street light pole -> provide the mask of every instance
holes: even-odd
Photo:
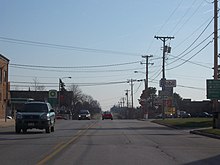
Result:
[[[61,97],[61,87],[62,79],[68,78],[71,79],[73,77],[61,77],[63,78],[59,78],[59,89],[58,102],[58,108],[60,108],[61,99],[60,95]]]

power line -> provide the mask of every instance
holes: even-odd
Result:
[[[202,5],[204,3],[201,2],[200,4],[190,17],[188,17],[188,18],[182,25],[174,34],[174,35],[178,35],[176,34],[179,33],[184,26],[190,21],[199,9]],[[192,3],[194,4],[194,2],[198,1],[196,0]],[[188,9],[187,12],[185,14],[189,13],[188,12]],[[185,15],[184,14],[184,16],[185,16]]]
[[[102,65],[86,66],[70,66],[72,67],[68,66],[61,67],[55,66],[49,66],[35,65],[19,64],[8,64],[11,66],[24,67],[39,68],[48,68],[63,69],[67,69],[74,68],[72,69],[79,68],[95,68],[108,67],[112,67],[119,66],[128,65],[140,63],[140,61],[136,61],[134,62],[121,63],[115,64],[110,64]]]
[[[74,83],[75,85],[82,86],[92,86],[107,85],[111,85],[120,84],[124,84],[128,82],[126,81],[116,81],[114,82],[102,82],[86,83]],[[18,82],[12,81],[11,84],[12,82],[11,86],[22,87],[26,87],[33,86],[34,84],[34,82]],[[46,84],[46,87],[57,87],[57,83],[39,83],[37,84],[42,85]],[[74,84],[72,83],[66,83],[64,84],[69,85]],[[21,84],[23,85],[15,85],[17,84]],[[28,85],[25,85],[23,84],[27,84]]]
[[[169,70],[175,69],[181,66],[187,62],[188,62],[194,57],[197,55],[203,50],[210,44],[214,41],[213,40],[209,42],[205,45],[205,46],[192,56],[186,60],[182,63],[174,67],[166,69]]]
[[[207,29],[212,22],[214,20],[212,19],[204,29],[194,41],[181,53],[178,55],[177,54],[177,59],[176,59],[170,63],[169,64],[170,66],[173,62],[174,63],[179,60],[183,58],[185,56],[191,52],[204,42],[211,36],[212,36],[213,33],[211,34],[207,37],[201,42],[196,46],[186,53],[185,52],[193,46]],[[178,57],[179,56],[181,57]]]
[[[105,72],[118,72],[131,71],[143,69],[145,68],[137,68],[127,69],[123,69],[107,70],[63,70],[49,69],[31,68],[21,67],[15,66],[11,66],[11,67],[19,69],[31,70],[40,71],[56,72],[62,72],[77,73],[75,72],[80,73],[90,73]]]
[[[186,16],[189,12],[191,8],[189,7],[185,12],[183,15],[182,17],[181,15],[181,17],[178,21],[177,23],[171,31],[172,32],[174,32],[178,26],[182,21],[184,18],[185,16],[186,18]],[[198,0],[194,0],[191,6],[193,6],[193,4]],[[188,17],[191,18],[193,17]]]
[[[170,15],[161,27],[158,31],[157,34],[160,33],[160,32],[165,25],[168,24],[168,23],[171,18],[176,12],[181,5],[184,0],[181,0],[180,2]]]
[[[5,42],[7,42],[16,44],[20,44],[36,46],[45,47],[61,49],[73,50],[78,51],[89,52],[100,53],[117,54],[133,56],[139,56],[139,54],[133,53],[125,52],[110,50],[97,49],[91,48],[81,47],[66,45],[57,44],[42,42],[27,40],[18,39],[5,37],[0,36],[0,41]]]

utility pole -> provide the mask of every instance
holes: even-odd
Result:
[[[218,80],[218,0],[214,0],[214,80]],[[219,100],[215,99],[213,101],[213,109],[217,114],[218,110],[218,101]],[[217,125],[213,120],[213,128],[220,127],[218,126]]]
[[[126,113],[127,116],[127,120],[129,117],[129,105],[128,96],[128,92],[131,90],[124,90],[126,91],[125,96],[126,94],[127,106],[127,115]]]
[[[124,90],[126,91],[125,96],[126,94],[127,106],[127,110],[129,107],[128,94],[128,92],[131,90]]]
[[[122,107],[124,107],[125,99],[126,98],[122,97]]]
[[[148,74],[149,76],[148,72],[148,68],[149,64],[153,65],[153,63],[150,63],[148,62],[150,57],[153,57],[153,55],[146,55],[142,56],[143,59],[144,57],[146,61],[145,65],[146,63],[146,72],[145,87],[145,92],[149,93],[148,92]],[[145,117],[147,120],[148,116],[147,118],[148,114],[148,102],[146,97],[145,103],[145,107],[144,112],[145,110],[144,114],[146,115]],[[140,63],[143,64],[145,63]]]
[[[134,83],[132,82],[137,81],[139,82],[144,80],[143,79],[139,80],[133,79],[131,79],[127,81],[127,83],[131,83],[131,109],[132,111],[134,107],[133,103],[134,103],[133,99],[134,101],[133,92],[133,87]]]
[[[132,79],[130,80],[131,84],[131,101],[132,111],[133,109],[133,81],[135,80]]]
[[[145,55],[141,57],[146,59],[146,63],[140,63],[142,64],[146,64],[146,73],[145,86],[145,90],[149,89],[148,88],[148,68],[149,64],[153,65],[153,63],[150,63],[148,62],[150,57],[153,57],[153,55]]]
[[[162,70],[163,74],[162,79],[165,80],[165,55],[167,51],[166,46],[166,41],[169,40],[174,39],[174,37],[170,37],[166,36],[168,37],[155,36],[154,38],[159,39],[163,42],[163,63]]]
[[[162,102],[162,116],[164,120],[165,117],[165,109],[164,98],[165,84],[166,80],[165,75],[165,58],[166,52],[168,52],[166,44],[166,41],[169,40],[174,39],[174,37],[168,37],[154,36],[154,38],[159,39],[163,42],[163,58],[162,73],[162,80],[161,78],[162,84],[162,96],[163,94],[162,99],[163,97]]]

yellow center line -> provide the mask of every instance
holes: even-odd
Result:
[[[48,155],[38,162],[36,165],[42,165],[47,163],[45,162],[47,162],[60,152],[71,144],[75,142],[78,139],[85,133],[86,133],[87,130],[95,125],[98,122],[95,122],[93,123],[87,127],[82,130],[78,131],[74,137],[65,143],[62,142],[58,144],[54,147],[53,146],[53,151]]]

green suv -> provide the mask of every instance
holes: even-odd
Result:
[[[27,129],[34,129],[32,128],[41,129],[45,129],[46,133],[54,132],[55,122],[55,112],[52,108],[50,104],[45,102],[27,102],[29,103],[25,103],[23,108],[21,110],[17,111],[16,117],[15,128],[16,133],[20,133],[22,129],[23,133],[27,133]]]

